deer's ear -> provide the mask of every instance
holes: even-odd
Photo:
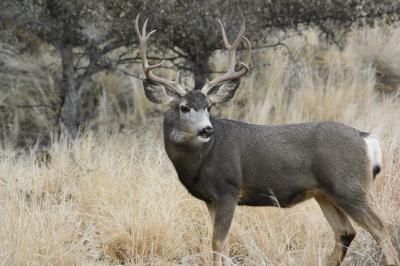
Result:
[[[155,103],[162,104],[170,104],[176,102],[178,102],[181,97],[181,96],[166,87],[166,86],[158,84],[151,82],[146,79],[143,80],[143,85],[146,97],[151,101]]]
[[[214,104],[228,101],[233,98],[238,87],[240,83],[240,79],[236,79],[238,80],[233,80],[227,81],[211,89],[207,95],[209,101]]]

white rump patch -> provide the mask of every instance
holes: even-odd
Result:
[[[364,138],[367,146],[367,149],[368,157],[373,167],[382,165],[382,151],[380,143],[378,137],[375,135],[371,134]]]

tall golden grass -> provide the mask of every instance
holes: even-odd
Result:
[[[135,130],[117,134],[84,132],[71,147],[63,140],[54,142],[49,151],[52,160],[47,164],[38,159],[34,148],[28,153],[5,147],[0,149],[0,265],[104,265],[125,263],[135,265],[206,265],[211,263],[211,225],[205,205],[188,194],[178,180],[175,172],[164,151],[162,140],[161,116],[148,116],[149,111],[158,108],[146,101],[138,83],[134,80],[135,98],[135,119],[141,122]],[[384,162],[383,171],[370,193],[371,205],[389,226],[396,248],[400,248],[400,105],[395,82],[390,83],[390,93],[377,92],[378,83],[384,83],[376,73],[384,73],[394,80],[400,76],[400,45],[400,30],[365,29],[352,32],[344,49],[340,50],[318,40],[317,32],[310,31],[304,36],[289,40],[290,55],[284,47],[266,51],[255,51],[253,65],[270,64],[265,68],[256,68],[243,80],[234,100],[216,109],[215,115],[261,124],[272,124],[326,120],[339,121],[365,131],[376,133],[381,137],[384,150]],[[229,240],[230,256],[236,265],[323,265],[334,245],[333,233],[315,202],[310,200],[289,209],[238,207],[232,225]],[[383,261],[382,252],[369,234],[357,226],[357,235],[345,260],[345,265],[375,265]],[[222,68],[223,64],[216,61],[216,68]],[[113,87],[113,81],[109,80],[106,86]],[[108,114],[103,110],[102,117]]]

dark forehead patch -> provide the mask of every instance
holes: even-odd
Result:
[[[198,90],[192,90],[194,91],[189,91],[184,97],[185,101],[186,99],[186,104],[190,107],[195,109],[196,110],[201,110],[207,108],[209,105],[209,103],[206,96],[201,92]]]

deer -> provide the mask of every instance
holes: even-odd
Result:
[[[267,206],[287,208],[309,199],[315,199],[333,231],[336,245],[327,261],[328,266],[341,264],[356,233],[349,218],[368,231],[381,247],[388,265],[398,265],[399,261],[388,231],[387,227],[371,208],[367,198],[368,191],[382,168],[382,149],[377,136],[337,122],[329,121],[276,125],[256,125],[232,120],[217,118],[211,115],[211,106],[228,101],[233,98],[243,76],[249,71],[249,65],[241,61],[236,62],[236,50],[243,40],[247,47],[247,63],[251,58],[251,42],[244,36],[245,22],[243,15],[239,33],[231,44],[228,39],[222,21],[218,19],[224,45],[228,55],[228,71],[212,80],[206,80],[203,87],[198,90],[186,90],[180,85],[179,70],[174,81],[155,74],[153,70],[161,66],[165,61],[152,65],[148,62],[146,49],[148,39],[156,30],[147,33],[147,19],[139,31],[139,13],[135,21],[135,30],[139,44],[139,51],[144,75],[143,86],[146,97],[153,103],[168,105],[170,109],[164,114],[163,129],[165,150],[177,173],[179,180],[192,196],[205,202],[211,217],[213,228],[212,237],[213,265],[231,265],[232,261],[228,257],[229,248],[226,240],[234,214],[236,206]]]

